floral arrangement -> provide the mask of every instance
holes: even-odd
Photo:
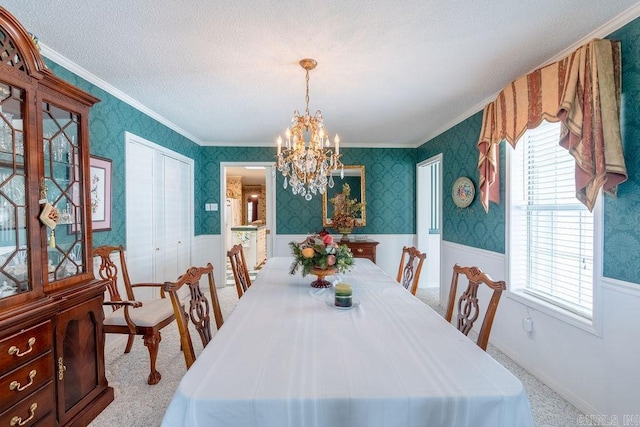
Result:
[[[301,243],[293,242],[289,243],[295,258],[290,270],[290,274],[294,274],[301,268],[303,277],[310,273],[313,268],[335,268],[341,273],[348,271],[353,264],[353,255],[350,249],[345,245],[339,245],[333,241],[332,236],[324,230],[321,233],[310,235]]]
[[[345,183],[343,186],[342,192],[329,200],[334,205],[334,213],[332,217],[332,228],[339,230],[350,230],[358,226],[356,219],[356,216],[361,213],[363,207],[363,203],[359,202],[355,199],[350,198],[351,189],[349,184]]]

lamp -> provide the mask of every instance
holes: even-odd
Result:
[[[306,107],[305,114],[301,116],[296,109],[291,121],[293,126],[285,131],[286,140],[283,148],[282,136],[278,136],[277,143],[277,168],[285,176],[284,185],[285,190],[290,184],[293,195],[299,194],[309,201],[316,193],[324,194],[327,184],[331,188],[335,185],[330,172],[343,166],[339,159],[339,138],[337,134],[334,139],[335,147],[335,152],[331,152],[329,139],[324,129],[323,118],[320,110],[316,111],[315,115],[311,116],[309,112],[309,71],[315,68],[317,63],[314,59],[306,58],[298,62],[306,71]],[[305,133],[309,134],[309,139],[305,142]]]

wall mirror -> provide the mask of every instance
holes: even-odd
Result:
[[[362,165],[352,165],[348,166],[344,165],[343,170],[339,169],[330,172],[334,182],[333,188],[327,187],[323,197],[323,227],[332,227],[333,205],[329,200],[343,191],[343,184],[348,183],[351,189],[350,198],[363,203],[363,208],[359,218],[356,218],[356,223],[360,226],[366,226],[366,205],[365,182],[365,167]],[[340,176],[344,170],[343,177]]]

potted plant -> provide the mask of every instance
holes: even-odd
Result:
[[[338,194],[330,200],[334,207],[332,219],[332,228],[336,229],[342,236],[341,241],[349,241],[348,235],[359,225],[356,219],[362,211],[363,207],[363,203],[359,202],[355,199],[350,198],[351,192],[350,184],[344,183],[342,189],[342,193]]]

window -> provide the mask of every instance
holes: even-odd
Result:
[[[510,197],[511,201],[509,230],[510,238],[510,282],[512,289],[524,293],[526,297],[540,301],[557,309],[567,311],[591,321],[593,313],[594,255],[594,216],[575,196],[574,158],[563,148],[559,146],[560,124],[544,122],[535,129],[528,130],[519,141],[511,157]]]

